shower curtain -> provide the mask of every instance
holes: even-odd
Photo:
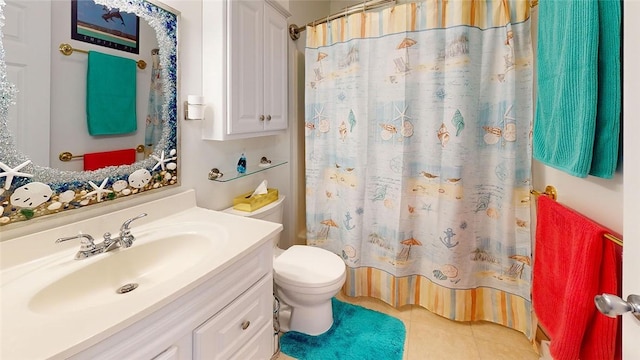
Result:
[[[305,100],[306,215],[308,244],[325,248],[341,256],[347,265],[347,280],[343,290],[350,296],[372,296],[397,307],[415,303],[447,318],[463,321],[487,320],[517,329],[532,339],[535,329],[531,315],[530,282],[531,275],[530,188],[532,97],[532,55],[528,1],[488,0],[464,1],[430,0],[396,6],[378,11],[355,14],[307,29]]]
[[[148,113],[146,118],[145,139],[145,156],[149,156],[153,151],[154,146],[156,146],[162,137],[162,107],[164,102],[163,95],[163,88],[162,73],[159,60],[159,49],[152,49],[151,53],[152,63],[151,77],[148,107]]]

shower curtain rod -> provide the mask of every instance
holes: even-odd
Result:
[[[347,7],[342,11],[338,13],[325,17],[316,20],[308,23],[304,26],[300,27],[294,24],[289,25],[289,34],[292,40],[296,40],[300,37],[300,33],[305,30],[307,26],[313,26],[329,22],[340,17],[346,16],[358,12],[364,12],[364,11],[396,3],[396,0],[371,0]]]
[[[324,18],[320,18],[301,27],[299,27],[295,24],[289,24],[289,34],[292,40],[298,40],[301,32],[305,31],[307,26],[313,26],[329,22],[337,18],[349,15],[358,12],[363,12],[367,10],[378,8],[392,4],[396,4],[396,0],[373,0],[369,1],[366,1],[347,7],[342,11]],[[540,0],[531,0],[530,7],[533,8],[537,6]]]

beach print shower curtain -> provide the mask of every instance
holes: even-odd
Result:
[[[148,111],[146,119],[145,136],[145,154],[149,155],[153,152],[153,148],[158,144],[162,136],[162,107],[164,102],[163,93],[162,68],[160,67],[159,54],[159,49],[154,49],[151,51],[152,63],[150,89],[149,94]]]
[[[532,52],[528,2],[500,0],[476,1],[443,1],[429,0],[344,17],[307,29],[305,82],[306,216],[308,244],[325,248],[341,256],[347,264],[346,295],[376,297],[394,306],[418,304],[442,316],[461,321],[487,320],[514,328],[532,337],[535,329],[531,317],[530,282],[531,277],[530,190],[532,103]]]

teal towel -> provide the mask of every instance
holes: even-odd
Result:
[[[549,0],[539,2],[538,63],[538,88],[536,114],[533,130],[533,158],[577,177],[585,177],[589,174],[606,178],[612,178],[617,164],[619,140],[621,104],[620,69],[620,27],[621,13],[619,0],[609,0],[567,1]]]
[[[87,91],[86,106],[88,130],[90,135],[113,135],[129,133],[137,130],[136,103],[136,61],[129,59],[93,51],[89,51],[87,75]]]

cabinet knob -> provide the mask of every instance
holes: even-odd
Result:
[[[242,329],[245,330],[250,326],[250,321],[246,320],[248,321],[244,321],[241,325]]]
[[[265,120],[265,116],[264,115],[260,115],[259,119],[260,121],[264,121]]]
[[[270,121],[271,119],[271,115],[267,115],[266,119],[268,120],[266,121]]]

